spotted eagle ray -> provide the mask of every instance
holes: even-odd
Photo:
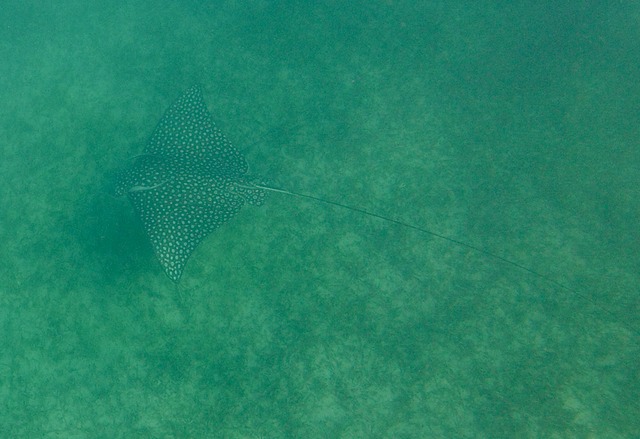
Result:
[[[201,241],[238,212],[245,203],[259,205],[264,201],[265,190],[252,185],[245,175],[248,168],[245,158],[227,139],[214,124],[205,103],[200,86],[193,86],[175,101],[162,117],[146,146],[143,153],[135,158],[132,166],[118,177],[115,191],[117,196],[127,194],[139,216],[157,257],[169,278],[176,282],[181,278],[187,260]]]
[[[238,213],[244,204],[263,205],[266,190],[313,200],[347,209],[391,223],[421,232],[483,254],[530,273],[572,293],[584,296],[557,280],[510,259],[484,249],[430,230],[360,208],[310,195],[268,186],[247,176],[248,165],[244,157],[214,124],[203,98],[201,86],[193,86],[175,101],[162,117],[141,155],[137,156],[130,167],[119,175],[116,184],[116,195],[127,195],[139,215],[157,257],[168,277],[175,282],[179,281],[190,255],[207,236]]]

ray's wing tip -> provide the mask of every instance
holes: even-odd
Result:
[[[184,94],[186,95],[195,96],[202,96],[203,90],[203,86],[199,83],[194,83],[186,90]]]
[[[164,271],[167,276],[172,282],[178,284],[182,276],[183,271],[182,269],[172,268],[167,268],[165,267]]]

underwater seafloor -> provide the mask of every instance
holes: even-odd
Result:
[[[585,438],[640,437],[640,230],[640,147],[640,5],[630,2],[513,4],[502,2],[265,2],[60,2],[48,4],[9,0],[3,8],[4,24],[0,29],[0,128],[0,240],[0,436],[8,438]],[[200,83],[216,123],[246,156],[252,172],[275,185],[361,208],[445,235],[510,259],[553,280],[546,279],[454,243],[350,211],[274,193],[261,208],[249,206],[203,242],[191,257],[181,282],[175,286],[164,274],[128,201],[109,195],[114,173],[141,152],[155,125],[171,102],[193,83]]]

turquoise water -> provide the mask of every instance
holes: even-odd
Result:
[[[634,437],[640,434],[638,363],[640,348],[639,122],[640,6],[627,2],[594,6],[565,1],[529,6],[504,2],[287,2],[150,2],[110,3],[5,1],[0,37],[1,258],[0,271],[0,436],[14,438],[327,438],[395,438]],[[195,251],[178,286],[165,277],[127,200],[108,195],[114,173],[139,152],[169,103],[193,83],[200,83],[217,124],[246,156],[253,173],[283,187],[366,209],[441,233],[509,258],[563,283],[569,290],[467,249],[345,210],[273,193],[262,208],[247,207]]]

